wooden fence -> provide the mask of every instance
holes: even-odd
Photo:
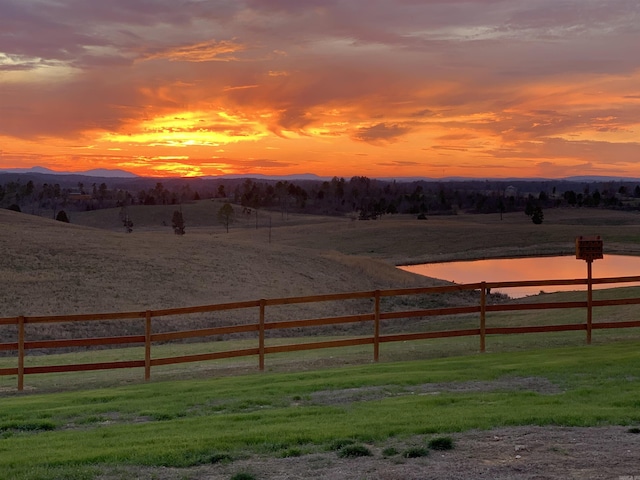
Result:
[[[591,343],[592,330],[640,327],[640,320],[592,323],[592,309],[596,307],[640,304],[640,298],[629,298],[610,300],[592,300],[592,284],[640,283],[640,276],[610,278],[532,281],[486,282],[446,286],[381,290],[325,295],[267,299],[192,307],[131,312],[0,318],[0,326],[17,325],[17,341],[0,343],[0,351],[17,351],[17,367],[0,369],[0,376],[17,375],[17,389],[23,391],[25,375],[34,374],[131,368],[144,368],[144,379],[150,379],[152,367],[173,364],[206,361],[233,357],[258,356],[258,368],[264,371],[266,354],[362,345],[372,345],[374,361],[378,361],[381,343],[452,337],[479,336],[479,351],[485,352],[486,335],[574,331],[585,330],[587,344]],[[144,359],[106,362],[57,365],[25,366],[25,357],[28,350],[124,345],[144,345]],[[74,322],[113,321],[130,320],[144,322],[144,334],[94,338],[47,340],[28,340],[25,336],[25,325]],[[253,332],[257,334],[257,345],[252,348],[159,358],[152,358],[152,344],[192,338],[244,333]],[[264,317],[267,307],[296,304],[354,300],[355,299],[373,299],[373,312],[360,314],[333,317],[267,322]],[[284,345],[266,346],[265,331],[355,323],[372,322],[373,328],[370,336]],[[518,302],[488,305],[487,298],[489,289],[535,286],[557,286],[562,285],[587,285],[587,298],[583,301],[536,303]],[[255,309],[256,323],[206,328],[174,332],[154,333],[152,327],[153,319],[173,315],[185,315],[235,310]],[[512,311],[585,308],[586,318],[584,323],[525,326],[488,327],[486,321],[487,313]],[[443,293],[467,290],[479,291],[479,305],[382,312],[381,298]],[[381,321],[460,314],[478,314],[478,328],[387,334],[381,333]]]

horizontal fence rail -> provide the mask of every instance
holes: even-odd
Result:
[[[591,312],[594,307],[640,305],[640,298],[597,300],[591,299],[591,286],[597,284],[640,283],[640,276],[608,278],[528,281],[486,282],[429,287],[393,289],[247,301],[179,308],[126,312],[45,316],[25,316],[0,318],[0,326],[17,326],[17,341],[0,343],[0,351],[17,351],[17,366],[9,368],[0,368],[0,376],[17,376],[17,390],[23,390],[25,375],[52,373],[133,368],[143,368],[145,381],[150,379],[152,367],[175,364],[252,356],[257,356],[259,370],[265,370],[265,355],[328,348],[373,345],[373,359],[378,362],[380,344],[387,343],[452,337],[479,336],[479,351],[485,352],[486,335],[497,335],[573,331],[586,331],[586,343],[591,343],[591,332],[595,329],[611,329],[640,327],[640,321],[592,322]],[[27,366],[24,361],[28,350],[110,346],[144,345],[144,359],[57,365]],[[144,322],[144,334],[72,339],[27,340],[24,327],[28,325],[75,322],[115,321]],[[250,348],[158,358],[152,358],[152,344],[206,337],[248,333],[257,334],[257,346]],[[567,285],[587,285],[587,299],[583,301],[562,301],[526,304],[526,300],[510,303],[486,305],[490,289],[530,286],[563,286]],[[373,310],[368,313],[319,318],[265,321],[267,307],[326,302],[338,302],[363,299],[373,300]],[[334,340],[267,346],[265,332],[269,331],[364,323],[373,323],[372,335]],[[172,332],[152,332],[153,319],[175,315],[187,315],[240,310],[255,310],[256,323],[202,328]],[[526,326],[486,326],[486,313],[537,310],[544,309],[585,309],[587,314],[585,323]],[[381,334],[381,322],[412,318],[456,315],[478,314],[478,328],[386,334]],[[474,305],[382,312],[381,298],[429,295],[464,291],[479,291],[479,303]]]

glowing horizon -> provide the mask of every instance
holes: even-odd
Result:
[[[564,177],[574,175],[605,175],[640,178],[640,59],[635,51],[640,42],[640,8],[634,2],[585,0],[553,3],[499,0],[412,2],[318,2],[241,0],[224,5],[188,0],[182,4],[161,0],[149,5],[117,0],[104,4],[76,0],[0,2],[0,169],[41,166],[55,170],[124,169],[143,176],[199,176],[231,173],[277,175],[314,173],[320,176],[423,177]]]

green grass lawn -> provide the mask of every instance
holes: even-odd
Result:
[[[568,426],[637,425],[640,421],[640,342],[623,342],[609,345],[565,347],[403,362],[384,363],[302,372],[256,374],[206,379],[163,381],[101,389],[5,396],[0,407],[0,470],[6,479],[91,478],[117,465],[186,467],[211,462],[214,455],[225,454],[234,457],[257,454],[279,455],[294,446],[308,452],[323,450],[334,440],[348,438],[383,444],[388,440],[419,434],[456,432],[510,425],[564,425]],[[511,378],[538,378],[554,387],[549,393],[505,386]],[[374,397],[352,397],[349,402],[320,401],[318,395],[330,399],[357,388],[364,393],[374,388],[385,393]],[[449,391],[445,386],[474,381],[498,382],[495,389]],[[418,394],[425,384],[439,384],[439,394]]]

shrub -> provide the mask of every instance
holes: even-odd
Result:
[[[349,445],[345,446],[338,451],[338,456],[341,458],[351,458],[367,456],[371,456],[372,454],[370,450],[366,446],[360,445],[352,444],[354,445]]]
[[[41,422],[27,423],[13,422],[4,424],[0,424],[0,432],[12,431],[19,432],[30,432],[47,431],[51,431],[56,429],[56,425],[49,421],[39,421]]]
[[[255,476],[249,473],[244,472],[240,472],[233,475],[230,480],[256,480]]]
[[[65,211],[64,210],[60,210],[56,216],[56,220],[59,221],[67,223],[71,223],[69,221],[69,219]]]
[[[268,442],[260,445],[260,450],[265,452],[272,453],[278,453],[289,448],[289,444],[280,442]]]
[[[336,451],[341,449],[346,446],[355,444],[355,440],[351,439],[337,439],[333,441],[332,441],[329,446],[329,450]]]
[[[429,450],[423,447],[412,447],[402,453],[402,457],[407,458],[415,458],[424,457],[428,455],[429,454]]]
[[[279,455],[283,458],[294,457],[299,457],[303,455],[303,453],[301,449],[297,448],[290,448],[285,450]]]
[[[448,437],[438,437],[431,439],[428,443],[429,448],[436,450],[450,450],[454,448],[454,442],[452,438]]]
[[[233,461],[233,459],[229,454],[221,453],[213,453],[210,458],[210,464],[227,463]]]
[[[539,207],[535,207],[531,216],[533,224],[542,224],[542,223],[544,219],[544,215],[542,209]]]
[[[397,455],[400,452],[394,447],[386,447],[382,452],[383,456],[388,457]]]

